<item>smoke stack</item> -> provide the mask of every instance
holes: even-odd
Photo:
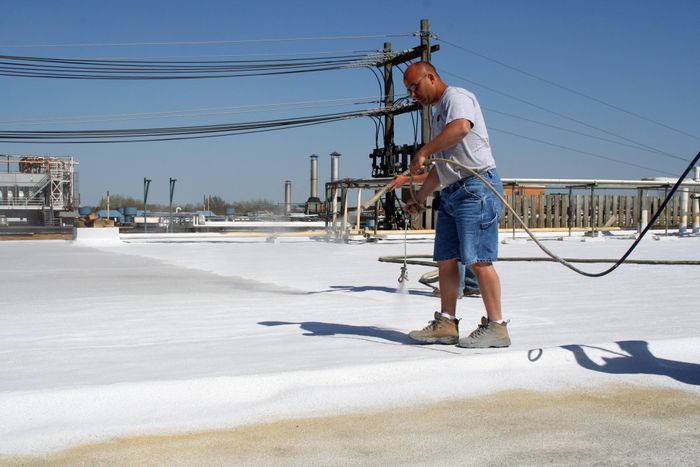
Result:
[[[289,214],[291,211],[291,181],[287,180],[285,182],[285,194],[284,198],[285,208],[285,213]]]
[[[314,154],[310,156],[311,162],[310,191],[310,196],[307,201],[305,210],[306,214],[317,214],[322,212],[322,205],[321,201],[318,197],[318,156]]]
[[[310,199],[318,198],[318,156],[314,154],[309,157],[311,161],[310,166]]]
[[[339,158],[342,154],[335,152],[330,153],[331,159],[331,182],[339,180]]]

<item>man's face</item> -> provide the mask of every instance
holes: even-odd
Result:
[[[407,90],[408,95],[416,100],[423,105],[427,105],[431,103],[430,90],[430,86],[431,82],[429,74],[420,74],[416,72],[408,73],[404,76],[404,84]]]

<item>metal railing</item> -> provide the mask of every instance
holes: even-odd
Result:
[[[612,180],[590,179],[526,179],[502,178],[505,197],[529,228],[582,230],[623,229],[643,229],[676,180]],[[366,210],[362,209],[363,190],[370,190],[369,197],[386,186],[390,178],[371,179],[347,179],[326,183],[327,198],[326,202],[329,231],[338,235],[368,230],[362,219],[375,217],[371,228],[376,232],[379,228],[378,220],[386,211],[381,202]],[[655,227],[670,229],[675,228],[682,232],[690,228],[696,233],[700,228],[700,180],[685,180]],[[434,223],[435,213],[429,204],[418,220],[412,220],[412,228],[430,228]],[[512,213],[501,216],[499,228],[518,230]],[[402,190],[403,201],[409,199],[408,190]],[[356,196],[350,196],[350,190],[357,190]],[[357,199],[355,207],[350,205]]]

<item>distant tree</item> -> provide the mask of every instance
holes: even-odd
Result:
[[[109,200],[109,205],[110,209],[122,208],[129,207],[143,207],[143,200],[138,200],[132,197],[117,194],[115,195],[110,195]],[[100,200],[98,207],[100,209],[107,209],[107,198],[103,196]]]
[[[224,199],[219,196],[209,196],[207,202],[209,210],[218,215],[223,215],[225,212],[225,208],[228,207],[227,203]]]
[[[280,210],[278,204],[266,199],[257,199],[255,200],[243,201],[231,203],[229,207],[233,207],[237,213],[245,214],[244,213],[260,211],[267,211],[275,213]]]
[[[236,213],[245,214],[244,213],[265,211],[275,213],[280,213],[283,207],[279,204],[267,199],[257,199],[233,202],[228,202],[219,195],[205,197],[202,201],[194,203],[178,204],[182,211],[191,212],[203,210],[210,210],[216,214],[221,215],[225,214],[225,209],[230,207],[235,209]],[[109,203],[110,209],[129,207],[143,208],[143,199],[137,199],[133,197],[116,194],[110,196]],[[157,211],[165,212],[169,210],[169,205],[162,205],[154,203],[148,203],[148,209],[150,212]],[[98,209],[107,209],[107,197],[102,197],[99,202]]]

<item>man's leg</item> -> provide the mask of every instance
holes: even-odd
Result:
[[[460,279],[459,290],[463,290],[466,286],[465,280],[466,278],[466,271],[468,267],[464,265],[461,261],[458,261],[457,264],[458,268],[458,272]]]
[[[456,305],[459,291],[460,281],[457,259],[437,261],[439,273],[439,280],[441,304],[441,311],[448,314],[455,316],[456,310]]]
[[[475,274],[470,266],[466,266],[459,262],[461,275],[463,272],[461,288],[464,296],[471,296],[480,295],[480,288]]]
[[[434,313],[434,319],[423,329],[409,332],[409,337],[416,342],[424,344],[457,344],[459,337],[458,321],[454,317],[456,309],[457,296],[459,285],[459,277],[456,258],[451,260],[438,261],[439,279],[441,294],[441,310]],[[441,312],[451,316],[449,317],[443,316]]]
[[[482,297],[487,314],[487,318],[491,321],[499,321],[502,319],[501,302],[501,289],[499,277],[492,263],[473,263],[472,269],[476,276],[480,287]]]
[[[481,320],[481,324],[468,336],[459,340],[458,346],[469,348],[506,347],[510,346],[511,342],[507,328],[507,322],[498,322],[502,320],[500,280],[492,263],[474,263],[472,268],[479,282],[487,316]]]

